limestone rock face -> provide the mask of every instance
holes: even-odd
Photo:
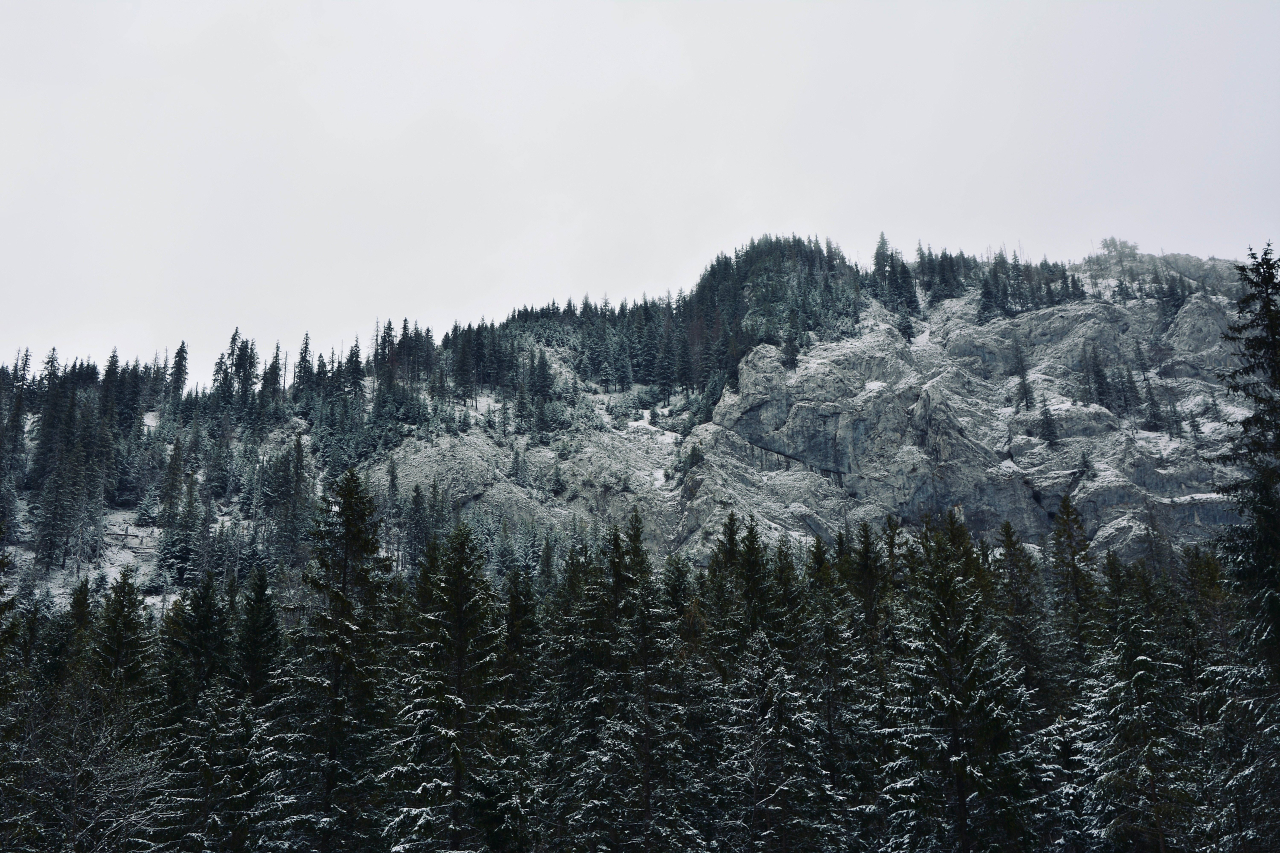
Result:
[[[813,344],[802,352],[794,369],[786,369],[776,346],[758,345],[740,362],[738,391],[725,391],[708,422],[685,436],[649,425],[646,411],[621,420],[607,414],[608,395],[584,395],[583,405],[596,405],[605,428],[557,435],[544,446],[519,438],[499,441],[482,429],[431,444],[409,439],[394,450],[402,485],[441,483],[463,512],[557,527],[622,522],[634,505],[649,519],[649,543],[655,550],[705,560],[728,512],[755,516],[767,538],[828,536],[864,520],[878,524],[890,513],[912,524],[959,506],[968,524],[982,535],[1008,520],[1032,543],[1048,533],[1064,495],[1079,508],[1097,548],[1140,557],[1156,530],[1178,545],[1208,538],[1237,517],[1220,488],[1235,475],[1221,460],[1235,421],[1242,417],[1215,378],[1232,357],[1220,339],[1230,315],[1222,301],[1196,294],[1173,316],[1162,316],[1155,299],[1114,304],[1091,299],[979,324],[976,293],[929,310],[910,342],[895,329],[894,318],[873,305],[853,335]],[[1181,432],[1146,430],[1146,402],[1127,415],[1085,400],[1085,349],[1095,349],[1115,379],[1127,368],[1140,395],[1155,398],[1166,420],[1181,420]],[[1029,411],[1014,405],[1019,378],[1011,374],[1014,335],[1021,341],[1036,405]],[[1042,408],[1047,408],[1058,432],[1053,444],[1042,438]],[[1151,368],[1144,376],[1135,368],[1137,343]],[[703,458],[689,465],[695,446]]]
[[[881,520],[889,512],[912,521],[959,506],[974,529],[991,530],[1007,519],[1031,540],[1048,533],[1063,496],[1071,496],[1101,546],[1133,553],[1151,527],[1182,543],[1206,537],[1236,516],[1218,490],[1230,474],[1219,461],[1229,427],[1211,413],[1225,398],[1214,376],[1232,357],[1220,340],[1229,318],[1222,304],[1197,294],[1172,318],[1161,320],[1154,301],[1113,305],[1097,301],[1074,303],[983,324],[976,323],[974,299],[954,300],[931,313],[923,331],[912,343],[903,339],[886,319],[872,314],[859,336],[814,346],[788,371],[775,347],[759,346],[741,363],[739,393],[725,393],[705,433],[730,432],[742,442],[704,435],[718,464],[728,455],[761,471],[797,471],[823,480],[842,494],[831,517],[820,503],[809,509],[829,529],[862,519]],[[1146,351],[1153,370],[1136,385],[1151,384],[1160,403],[1184,421],[1182,436],[1142,430],[1142,415],[1122,417],[1100,405],[1081,403],[1082,352],[1095,346],[1115,371],[1134,357],[1136,342]],[[1014,335],[1021,340],[1036,398],[1048,407],[1059,437],[1052,445],[1041,439],[1041,411],[1018,411],[1012,403],[1018,380],[1010,375]]]
[[[757,345],[738,364],[738,384],[715,401],[710,422],[691,427],[708,402],[678,392],[655,412],[647,407],[657,394],[611,394],[581,381],[571,366],[578,353],[547,346],[557,388],[551,432],[537,436],[503,434],[500,401],[482,397],[446,432],[403,425],[359,466],[376,490],[385,495],[393,460],[402,502],[420,485],[437,511],[480,527],[486,541],[519,540],[526,556],[549,535],[624,524],[634,507],[645,519],[647,543],[659,559],[673,553],[705,564],[729,512],[755,519],[765,540],[830,538],[864,521],[879,526],[891,514],[910,527],[955,509],[978,536],[992,537],[1006,519],[1033,545],[1047,538],[1065,496],[1079,509],[1096,552],[1112,549],[1125,559],[1141,557],[1169,541],[1179,547],[1212,537],[1239,519],[1222,489],[1240,475],[1230,467],[1228,451],[1246,411],[1216,378],[1233,364],[1232,349],[1221,340],[1234,306],[1205,287],[1180,299],[1110,299],[1106,281],[1087,299],[991,320],[978,318],[979,293],[943,302],[912,318],[913,340],[902,337],[898,318],[870,300],[856,324],[850,311],[819,340],[812,332],[791,369],[776,346]],[[135,513],[116,510],[105,519],[104,541],[112,571],[135,564],[154,580],[156,531],[131,529]],[[260,453],[267,459],[313,441],[307,422],[296,419],[272,432]],[[1033,403],[1019,406],[1021,380],[1013,366],[1019,349]],[[24,504],[18,537],[31,542],[30,513]],[[64,598],[72,585],[68,575],[47,582]],[[247,523],[237,509],[223,508],[227,524]],[[31,563],[31,549],[18,549],[20,562]]]

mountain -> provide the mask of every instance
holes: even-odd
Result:
[[[1246,266],[1143,253],[1117,239],[1077,266],[919,249],[910,263],[881,239],[867,270],[817,240],[764,238],[713,262],[689,294],[628,304],[581,302],[515,310],[504,322],[451,328],[440,338],[406,321],[343,353],[267,356],[235,332],[208,388],[189,388],[184,344],[171,362],[29,363],[0,368],[0,512],[11,544],[0,550],[0,848],[7,850],[760,850],[1273,850],[1280,835],[1280,577],[1280,498],[1280,270],[1269,247]]]
[[[222,522],[273,549],[266,460],[286,458],[297,438],[308,482],[318,483],[353,465],[385,495],[390,468],[402,503],[418,485],[453,517],[533,535],[622,522],[634,506],[649,520],[647,545],[703,564],[728,513],[757,518],[765,537],[824,538],[894,515],[910,527],[957,508],[977,535],[990,537],[1005,519],[1031,544],[1048,535],[1064,497],[1078,509],[1095,548],[1132,558],[1206,539],[1238,517],[1220,488],[1235,475],[1223,457],[1236,424],[1246,413],[1216,378],[1233,358],[1221,337],[1233,312],[1232,269],[1223,261],[1141,254],[1124,241],[1104,241],[1104,253],[1072,266],[920,251],[911,265],[881,239],[872,269],[859,269],[829,242],[764,238],[712,263],[692,291],[673,300],[519,309],[501,325],[453,327],[436,346],[430,330],[386,325],[368,353],[322,354],[313,362],[306,341],[287,382],[278,352],[263,368],[253,342],[234,336],[208,391],[180,396],[171,388],[176,365],[93,366],[46,361],[45,375],[24,379],[21,364],[6,372],[8,420],[24,405],[30,414],[25,439],[7,461],[12,540],[20,563],[39,561],[41,502],[52,478],[50,406],[114,405],[118,428],[103,476],[105,497],[101,524],[81,514],[74,537],[65,529],[57,566],[138,563],[151,576],[161,532],[147,524],[157,502],[181,503],[180,483],[162,483],[175,438],[187,449],[181,464],[212,524]],[[125,394],[105,386],[127,381],[132,412],[120,412]],[[165,588],[174,578],[155,576],[151,587]]]

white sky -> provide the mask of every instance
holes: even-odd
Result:
[[[905,251],[923,242],[974,252],[1003,244],[1033,258],[1080,258],[1105,235],[1135,241],[1144,249],[1233,257],[1280,235],[1280,4],[1169,3],[972,4],[470,3],[41,3],[0,3],[0,358],[28,345],[38,359],[54,344],[63,356],[150,355],[187,339],[200,383],[236,325],[268,351],[277,341],[294,353],[305,329],[319,348],[368,339],[376,318],[411,318],[436,328],[584,293],[618,299],[690,288],[711,258],[765,232],[831,237],[852,257],[867,259],[880,230]]]

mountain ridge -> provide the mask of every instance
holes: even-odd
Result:
[[[257,496],[265,460],[282,457],[296,437],[308,451],[307,476],[316,484],[353,463],[381,490],[435,489],[454,518],[493,516],[499,525],[560,530],[620,523],[633,506],[662,522],[650,526],[649,547],[703,563],[728,512],[757,517],[766,536],[833,538],[865,521],[880,525],[891,514],[910,526],[959,508],[977,534],[990,536],[1007,519],[1028,543],[1044,539],[1064,496],[1075,503],[1096,546],[1133,558],[1163,543],[1179,548],[1207,538],[1238,518],[1220,488],[1234,476],[1224,457],[1235,423],[1247,412],[1229,402],[1217,377],[1233,358],[1221,338],[1231,314],[1226,262],[1141,254],[1124,241],[1104,241],[1106,253],[1071,266],[920,251],[911,265],[881,239],[873,269],[861,270],[830,243],[764,238],[710,264],[696,287],[677,302],[554,306],[515,310],[503,326],[453,327],[436,347],[428,330],[386,327],[369,355],[300,356],[288,385],[279,354],[258,373],[253,343],[234,336],[205,395],[165,391],[185,366],[167,367],[134,441],[151,442],[151,486],[134,486],[138,507],[157,491],[163,460],[180,437],[201,447],[184,462],[211,524],[226,524],[255,537],[266,515]],[[11,488],[19,563],[38,560],[39,495]],[[154,570],[156,554],[121,546],[107,562]],[[117,542],[128,543],[129,500],[104,516]],[[32,415],[25,454],[38,467],[42,423]],[[152,588],[167,588],[173,578],[156,576]],[[97,561],[112,551],[103,535]]]

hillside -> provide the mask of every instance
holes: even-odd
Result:
[[[1268,247],[1228,284],[1225,263],[1145,256],[1117,240],[1079,266],[925,252],[910,265],[881,241],[872,270],[850,265],[830,243],[765,239],[715,261],[689,295],[628,305],[581,303],[515,311],[504,323],[451,328],[436,345],[429,329],[385,326],[365,352],[284,358],[234,334],[208,389],[187,387],[185,346],[171,363],[19,363],[0,370],[0,500],[11,542],[0,554],[0,845],[3,849],[480,851],[689,850],[1271,850],[1280,834],[1277,451],[1280,434],[1280,272]],[[1217,377],[1235,365],[1229,396]]]
[[[1237,516],[1219,488],[1233,476],[1222,456],[1244,409],[1227,397],[1216,375],[1231,362],[1221,337],[1231,313],[1228,264],[1140,254],[1122,242],[1074,267],[923,254],[912,267],[881,243],[876,271],[851,267],[833,245],[765,239],[711,265],[696,289],[674,302],[519,310],[501,326],[453,328],[436,347],[429,330],[387,327],[370,354],[320,355],[314,368],[305,345],[288,384],[279,355],[261,371],[253,342],[234,338],[209,391],[179,399],[169,392],[177,366],[134,364],[138,423],[123,425],[112,460],[133,452],[132,481],[107,500],[100,530],[87,520],[62,543],[58,568],[138,564],[153,591],[175,588],[172,568],[156,574],[160,503],[181,504],[179,484],[162,482],[177,437],[188,449],[181,462],[211,532],[220,523],[268,551],[277,545],[273,509],[261,494],[270,460],[287,457],[296,437],[310,489],[352,464],[385,496],[391,467],[401,506],[417,486],[441,505],[433,511],[527,542],[622,522],[635,506],[650,523],[647,543],[658,555],[681,554],[702,565],[728,513],[758,518],[765,537],[825,538],[893,515],[911,527],[958,507],[976,535],[990,537],[1005,519],[1031,544],[1047,536],[1063,497],[1077,506],[1096,548],[1133,558],[1207,539]],[[10,476],[11,540],[20,566],[38,561],[42,444],[54,439],[33,413],[16,467],[29,465],[25,478]],[[82,385],[91,366],[70,365],[61,382]],[[47,368],[27,394],[57,390]],[[61,590],[67,582],[37,573]]]

